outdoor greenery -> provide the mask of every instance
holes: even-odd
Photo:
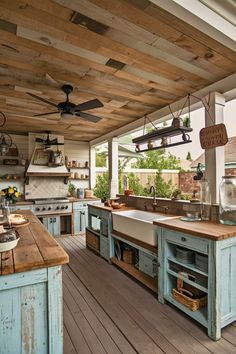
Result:
[[[104,152],[96,152],[96,167],[106,167],[106,153]]]
[[[94,189],[94,195],[99,198],[103,201],[105,201],[109,196],[109,177],[108,172],[104,172],[102,175],[98,175],[96,179],[96,185]]]
[[[161,175],[161,171],[170,169],[181,170],[180,164],[180,160],[170,153],[166,153],[165,149],[161,149],[159,150],[146,152],[142,158],[138,159],[136,163],[131,166],[135,168],[152,169],[156,169],[157,173],[149,177],[146,186],[142,185],[138,176],[133,172],[127,174],[128,182],[128,188],[134,191],[135,195],[145,196],[149,195],[150,186],[152,185],[156,188],[157,197],[172,198],[177,194],[176,187],[171,180],[167,181],[164,180]],[[104,200],[109,197],[109,176],[107,171],[101,175],[97,176],[97,182],[94,191],[95,196]],[[124,189],[123,182],[124,170],[127,160],[119,160],[119,193],[124,194]],[[105,153],[96,153],[96,167],[105,167],[106,157]],[[186,199],[189,197],[180,195],[181,199]],[[191,158],[191,154],[189,152],[187,157]]]
[[[164,148],[159,150],[145,152],[143,157],[139,159],[138,160],[133,166],[135,168],[152,169],[156,169],[160,171],[164,169],[180,169],[180,160],[170,153],[166,153]]]

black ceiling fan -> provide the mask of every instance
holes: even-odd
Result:
[[[45,113],[37,114],[33,115],[36,117],[45,116],[57,113],[59,112],[61,116],[61,118],[65,119],[68,118],[79,117],[85,120],[95,123],[103,119],[99,117],[88,113],[84,112],[85,111],[101,107],[103,107],[103,106],[102,102],[97,99],[94,99],[77,105],[69,101],[69,94],[73,91],[73,87],[70,85],[64,85],[61,87],[62,91],[66,94],[66,101],[56,104],[48,100],[36,95],[29,92],[26,93],[34,98],[35,98],[52,106],[57,108],[57,111]]]
[[[50,131],[46,131],[47,135],[46,138],[36,138],[35,141],[36,142],[42,143],[43,144],[45,149],[47,149],[54,145],[58,146],[60,145],[64,145],[64,143],[59,143],[57,138],[53,139],[50,139],[50,133],[51,133]]]

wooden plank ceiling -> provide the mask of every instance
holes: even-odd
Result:
[[[236,71],[236,53],[147,0],[11,0],[0,0],[0,110],[6,114],[8,120],[3,130],[22,133],[30,131],[34,132],[46,130],[62,134],[68,139],[88,141],[133,121],[166,105],[186,95],[230,75]],[[61,119],[59,114],[39,118],[32,115],[53,111],[54,108],[27,95],[26,90],[57,103],[64,101],[65,97],[60,88],[65,83],[73,84],[74,90],[69,99],[76,104],[92,99],[97,98],[103,102],[104,107],[89,112],[103,117],[99,123],[90,123],[79,118],[69,119]]]

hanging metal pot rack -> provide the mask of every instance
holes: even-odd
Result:
[[[188,109],[189,117],[190,119],[190,93],[187,97],[183,105],[183,106],[176,116],[173,113],[169,104],[169,108],[170,112],[173,118],[172,125],[167,127],[161,128],[157,128],[149,118],[146,114],[144,120],[143,135],[142,135],[133,139],[132,138],[132,142],[136,144],[135,150],[137,153],[171,147],[184,144],[191,143],[192,141],[189,134],[193,129],[189,127],[184,126],[181,118],[180,117],[182,112],[184,108],[188,105]],[[149,132],[145,134],[146,127],[147,121],[153,126],[153,131]],[[170,138],[175,136],[181,136],[181,140],[173,143],[169,142]],[[161,143],[160,145],[156,146],[156,141],[160,141]],[[141,146],[144,144],[144,147]]]

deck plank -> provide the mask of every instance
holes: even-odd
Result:
[[[75,352],[84,353],[120,353],[129,354],[140,353],[144,354],[165,353],[225,353],[236,353],[236,347],[234,338],[235,328],[231,325],[222,330],[222,339],[216,343],[207,336],[205,329],[173,307],[159,304],[154,294],[150,292],[135,281],[113,266],[109,265],[106,261],[86,249],[84,237],[77,237],[60,237],[59,242],[70,256],[70,263],[64,266],[63,277],[65,312],[64,319],[66,328],[65,339],[69,344],[65,349],[64,354],[71,354]]]

